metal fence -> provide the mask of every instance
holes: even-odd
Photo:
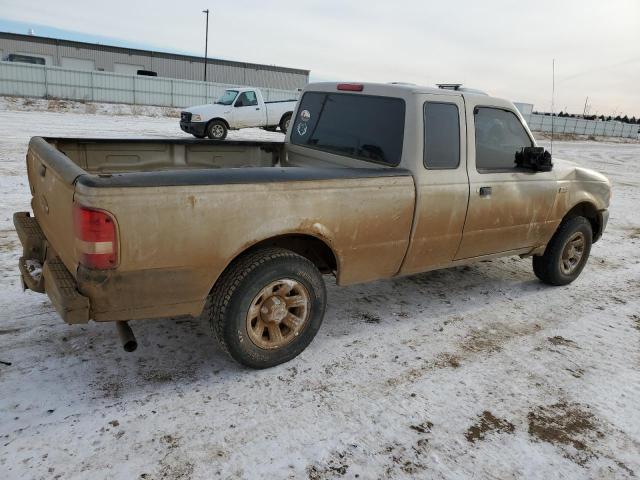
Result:
[[[639,138],[639,133],[640,125],[634,124],[629,124],[612,120],[608,121],[594,120],[587,120],[579,118],[561,117],[553,117],[553,132],[561,134],[565,133],[570,134],[590,135],[614,137]],[[523,115],[528,124],[530,129],[534,131],[552,132],[552,117],[547,115],[537,114],[532,113],[528,115]]]
[[[95,71],[85,71],[54,67],[8,62],[0,62],[0,95],[64,99],[71,100],[175,107],[179,108],[211,102],[222,94],[228,88],[235,85],[164,78],[128,75]],[[297,98],[300,93],[295,90],[284,90],[269,88],[260,88],[266,101],[284,100]]]

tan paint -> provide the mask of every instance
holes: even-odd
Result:
[[[283,235],[296,234],[314,237],[325,243],[336,256],[338,284],[346,285],[469,263],[477,260],[517,254],[541,253],[565,214],[578,203],[587,202],[599,211],[608,207],[610,183],[597,173],[559,162],[550,173],[479,173],[475,167],[473,107],[478,104],[513,109],[511,103],[476,95],[462,95],[407,88],[402,93],[407,109],[402,165],[414,174],[407,176],[271,183],[113,188],[94,188],[73,184],[73,179],[86,171],[96,174],[141,171],[256,166],[268,168],[278,162],[284,166],[372,166],[367,162],[289,145],[286,159],[276,146],[272,152],[253,146],[206,144],[160,144],[151,140],[136,145],[114,142],[92,144],[58,140],[56,145],[71,161],[57,159],[56,168],[30,150],[27,158],[33,210],[50,245],[48,258],[59,257],[77,282],[79,291],[90,299],[90,317],[98,321],[123,320],[199,314],[213,285],[230,262],[257,243]],[[119,264],[114,271],[90,271],[78,267],[72,215],[72,203],[108,210],[117,222]],[[461,122],[461,161],[457,170],[426,170],[423,161],[422,105],[430,100],[452,102],[459,106]],[[493,187],[491,198],[479,198],[478,191],[481,186]],[[381,93],[392,87],[378,86]]]
[[[63,180],[57,171],[48,164],[46,160],[39,157],[33,151],[29,151],[27,158],[27,167],[29,183],[34,193],[31,202],[32,209],[49,243],[56,246],[56,252],[64,264],[71,272],[75,271],[76,258],[75,251],[75,238],[73,224],[73,211],[71,207],[73,203],[74,187]]]
[[[547,172],[523,172],[514,170],[506,172],[482,172],[477,169],[475,159],[475,128],[472,121],[467,131],[469,150],[469,158],[467,168],[469,180],[469,206],[464,227],[463,238],[455,258],[459,259],[472,258],[503,251],[538,246],[544,241],[545,223],[554,204],[558,189],[555,171]],[[466,99],[466,114],[469,119],[474,119],[474,108],[478,106],[488,106],[512,110],[506,102],[491,98],[476,97]],[[483,197],[480,192],[482,187],[491,189],[491,194]]]
[[[421,107],[425,102],[442,102],[455,104],[459,111],[461,137],[460,142],[460,164],[456,169],[430,170],[423,166],[423,151],[424,137],[423,132],[415,138],[414,155],[420,160],[415,171],[416,183],[416,201],[414,225],[411,234],[410,246],[400,272],[401,275],[411,274],[449,265],[453,259],[462,239],[462,233],[467,209],[468,183],[466,168],[467,161],[466,132],[466,121],[464,103],[460,96],[446,95],[421,95],[416,98]],[[421,108],[415,113],[420,117],[424,116]],[[422,118],[415,118],[418,125],[422,125]]]

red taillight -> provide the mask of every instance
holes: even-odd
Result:
[[[89,268],[98,269],[109,269],[117,266],[117,241],[115,220],[108,212],[75,205],[74,212],[75,243],[79,263]]]
[[[337,90],[348,91],[355,91],[359,92],[363,91],[364,86],[361,84],[343,83],[341,83],[337,85]]]

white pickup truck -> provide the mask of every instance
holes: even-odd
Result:
[[[273,132],[279,127],[284,134],[287,130],[292,113],[296,105],[297,99],[279,101],[265,102],[260,90],[256,88],[233,88],[227,90],[214,103],[191,107],[181,112],[180,127],[184,132],[189,133],[198,138],[203,138],[207,136],[211,139],[221,140],[226,138],[228,130],[255,127],[260,127]]]

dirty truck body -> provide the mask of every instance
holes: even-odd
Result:
[[[534,256],[534,272],[544,282],[557,285],[571,282],[582,271],[592,242],[598,240],[606,225],[611,184],[601,174],[558,160],[550,170],[514,165],[515,152],[536,145],[522,117],[510,102],[479,94],[403,85],[325,83],[308,85],[294,113],[286,143],[183,140],[128,140],[32,138],[26,155],[33,213],[16,213],[13,220],[25,250],[19,264],[26,288],[47,293],[65,322],[118,321],[185,315],[199,316],[205,311],[220,342],[236,360],[253,367],[266,367],[291,359],[306,347],[321,324],[326,298],[321,274],[335,274],[339,286],[417,273],[507,255]]]

